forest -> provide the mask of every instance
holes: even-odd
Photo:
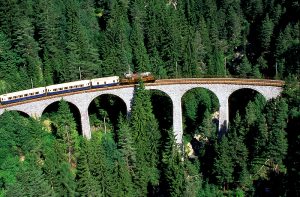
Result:
[[[0,94],[59,83],[116,75],[121,76],[130,69],[136,72],[151,71],[157,79],[173,78],[230,77],[274,79],[284,80],[285,84],[281,97],[267,101],[258,93],[247,89],[234,95],[230,102],[230,124],[226,133],[219,133],[217,117],[219,102],[215,95],[206,89],[198,88],[187,92],[182,99],[184,127],[183,144],[176,144],[172,129],[172,102],[163,92],[146,90],[142,82],[137,83],[129,117],[121,100],[111,95],[101,96],[95,99],[89,109],[92,137],[89,141],[82,136],[78,114],[71,104],[63,100],[52,105],[38,120],[17,112],[6,112],[0,116],[0,196],[103,196],[107,197],[182,196],[192,197],[229,196],[300,196],[300,52],[300,5],[298,0],[153,0],[149,1],[141,0],[0,0]]]

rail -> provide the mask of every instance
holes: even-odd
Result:
[[[147,83],[144,85],[149,86],[167,85],[182,84],[222,84],[243,85],[266,86],[284,87],[285,82],[280,80],[258,79],[251,79],[229,78],[182,78],[180,79],[163,79],[157,80],[153,83]],[[8,104],[2,105],[0,103],[0,109],[23,104],[28,103],[54,98],[72,95],[91,92],[107,90],[120,89],[130,87],[134,87],[133,83],[132,85],[123,85],[107,87],[94,89],[85,90],[66,93],[62,94],[54,95],[43,97],[27,100],[15,103]]]

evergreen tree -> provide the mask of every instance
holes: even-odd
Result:
[[[44,175],[37,165],[33,163],[29,164],[23,164],[19,172],[17,173],[16,182],[8,187],[8,189],[6,193],[6,196],[10,197],[23,196],[56,196],[53,190],[50,186]]]
[[[185,183],[184,168],[181,154],[180,153],[179,146],[176,144],[175,139],[173,132],[169,131],[168,133],[168,137],[166,145],[162,155],[163,173],[162,178],[163,176],[163,182],[165,185],[166,195],[169,196],[175,197],[176,196],[183,196],[184,189],[185,187]]]
[[[268,104],[266,108],[268,112],[267,115],[267,124],[268,124],[270,128],[269,133],[269,138],[267,146],[268,155],[267,155],[274,163],[279,165],[279,167],[284,167],[283,162],[286,156],[287,152],[288,145],[286,135],[286,131],[285,133],[287,114],[288,110],[288,106],[285,100],[283,99],[275,99]]]
[[[103,36],[102,46],[100,50],[100,53],[103,59],[102,68],[103,74],[104,76],[109,75],[120,75],[129,69],[127,68],[132,66],[132,51],[130,45],[129,38],[130,28],[127,15],[128,7],[127,2],[118,3],[117,1],[111,1],[109,5],[110,5],[110,17],[107,22],[107,26]]]
[[[67,102],[63,100],[62,99],[59,103],[59,108],[57,114],[54,116],[53,121],[56,128],[56,138],[57,136],[59,142],[65,147],[65,152],[67,160],[71,165],[75,165],[76,163],[76,157],[78,153],[79,149],[79,145],[78,132],[76,129],[76,123],[74,119],[73,115],[70,110],[69,106]]]
[[[137,160],[134,182],[137,188],[138,196],[145,196],[147,193],[147,189],[149,183],[153,187],[158,184],[158,180],[159,176],[157,167],[158,163],[159,155],[160,133],[158,128],[158,124],[152,112],[152,108],[149,91],[145,90],[144,84],[140,82],[136,89],[133,101],[130,122],[132,128],[133,134],[133,138],[135,146],[136,152],[136,162]]]
[[[88,147],[86,139],[82,139],[80,155],[78,157],[77,174],[77,178],[76,185],[77,183],[76,190],[76,194],[79,196],[89,196],[87,197],[94,196],[101,196],[101,194],[98,187],[95,179],[91,174],[88,164],[87,158],[88,154]]]
[[[263,52],[268,52],[269,50],[272,37],[274,25],[272,21],[270,19],[268,15],[267,15],[263,21],[262,20],[262,25],[261,25],[259,38],[261,43],[261,48]]]
[[[30,17],[26,15],[26,13],[30,8],[29,2],[23,2],[24,4],[18,5],[24,9],[19,11],[24,11],[25,13],[20,12],[26,16],[19,17],[21,18],[15,22],[17,24],[18,28],[15,29],[12,34],[12,43],[14,47],[14,51],[22,58],[22,62],[25,66],[28,77],[22,80],[29,85],[26,86],[29,88],[31,83],[30,82],[30,78],[31,78],[35,87],[38,87],[44,85],[44,81],[42,69],[42,64],[41,60],[39,56],[39,47],[37,42],[34,38],[34,27]]]
[[[234,164],[232,160],[232,154],[234,150],[230,145],[229,141],[227,136],[223,136],[221,140],[216,147],[216,156],[214,164],[214,173],[218,182],[219,185],[223,187],[224,191],[225,190],[229,189],[229,185],[233,180]]]
[[[16,90],[25,89],[26,85],[25,87],[22,82],[21,84],[22,78],[22,77],[19,72],[17,67],[21,60],[19,56],[12,50],[12,47],[8,39],[3,32],[0,32],[0,52],[1,50],[0,57],[0,68],[1,72],[0,75],[0,79],[4,80],[3,83],[6,84],[6,83],[11,85],[5,85],[1,86],[3,87],[2,92],[5,93],[10,92]]]
[[[118,147],[120,151],[121,155],[121,156],[124,160],[126,165],[126,168],[133,174],[136,169],[136,152],[132,135],[132,131],[131,129],[128,121],[123,119],[124,118],[120,117],[119,120],[118,140]]]

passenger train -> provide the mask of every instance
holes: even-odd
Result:
[[[36,88],[0,95],[0,103],[4,105],[5,104],[9,104],[31,99],[60,94],[71,92],[86,90],[90,89],[107,87],[125,84],[130,84],[137,83],[139,78],[145,82],[155,82],[154,78],[150,72],[144,72],[146,73],[134,74],[124,74],[124,78],[120,80],[120,76],[114,76],[101,78],[97,78],[89,80],[83,80],[66,83],[51,85],[49,86]]]

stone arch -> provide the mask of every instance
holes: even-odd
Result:
[[[102,95],[112,95],[117,97],[121,99],[124,103],[126,107],[127,111],[128,112],[129,112],[131,107],[130,103],[131,99],[125,98],[127,96],[120,93],[119,94],[111,91],[107,91],[105,92],[96,92],[98,93],[91,96],[87,105],[89,107],[94,100]]]
[[[73,116],[75,119],[78,133],[81,135],[83,135],[82,120],[81,121],[82,113],[79,107],[73,102],[68,99],[64,99],[69,105],[70,109],[73,114]],[[58,109],[58,105],[61,99],[62,98],[57,98],[59,99],[52,100],[48,103],[47,104],[41,111],[41,112],[40,116],[44,115],[49,109],[51,112],[51,107],[53,108],[52,110],[56,110]]]
[[[184,93],[181,98],[181,102],[183,121],[185,121],[187,125],[185,129],[191,131],[195,131],[197,127],[201,124],[202,120],[203,120],[205,111],[208,110],[210,114],[211,112],[212,118],[212,122],[216,125],[216,129],[219,128],[219,117],[220,103],[218,95],[212,90],[208,87],[199,86],[195,86],[187,89]],[[188,106],[185,106],[184,99],[188,99],[187,97],[192,91],[192,94],[190,99],[195,98],[195,99],[199,99],[203,98],[202,102],[207,102],[205,103],[194,103],[197,104],[197,105],[195,109],[194,114],[197,119],[193,120],[188,117],[184,117],[185,113],[187,116],[186,107]],[[196,93],[198,92],[195,91],[200,90],[201,92]],[[210,106],[205,106],[205,104],[209,105]],[[202,97],[205,96],[206,98]]]
[[[17,109],[14,109],[10,110],[4,110],[3,113],[0,114],[0,116],[4,114],[4,113],[11,112],[16,112],[20,114],[22,116],[27,118],[31,117],[29,113],[25,111]]]
[[[253,101],[256,96],[259,95],[260,95],[266,100],[269,98],[267,97],[266,97],[264,92],[261,89],[253,87],[241,87],[243,88],[234,89],[236,90],[232,91],[228,98],[229,109],[229,121],[232,121],[234,118],[238,110],[240,113],[244,113],[244,110],[247,105],[250,101]]]
[[[102,121],[102,116],[96,109],[95,111],[96,104],[95,102],[98,98],[100,102],[99,105],[100,109],[104,109],[108,116],[112,125],[111,125],[114,129],[117,126],[120,112],[122,115],[126,116],[127,114],[127,110],[128,110],[126,102],[118,95],[112,93],[106,92],[105,93],[101,93],[96,95],[96,96],[91,97],[93,98],[89,103],[87,107],[91,125],[92,126],[92,130],[94,130],[96,126],[91,124],[94,124],[95,118],[99,120],[100,116]],[[104,123],[105,119],[103,119]]]
[[[157,89],[152,89],[148,90],[150,91],[151,100],[153,108],[153,112],[155,116],[159,123],[160,129],[163,130],[168,130],[172,128],[173,122],[173,102],[171,98],[165,91]]]

